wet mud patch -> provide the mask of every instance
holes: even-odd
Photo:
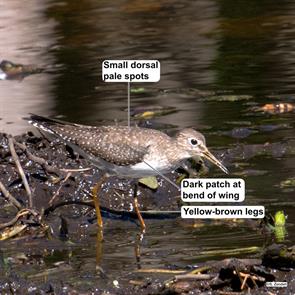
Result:
[[[46,216],[56,211],[57,213],[67,217],[81,217],[86,214],[90,221],[93,216],[92,188],[99,180],[101,176],[101,172],[78,155],[73,152],[71,148],[55,140],[51,141],[41,137],[37,137],[30,133],[26,135],[18,136],[13,139],[15,147],[20,163],[32,192],[33,207],[39,211],[44,210]],[[101,193],[99,195],[100,203],[105,212],[104,213],[105,217],[109,214],[115,216],[124,218],[124,214],[126,218],[133,218],[132,213],[120,213],[120,211],[133,212],[133,182],[129,180],[118,179],[114,177],[110,177],[103,185]],[[21,206],[25,207],[29,206],[29,200],[24,185],[10,151],[9,144],[9,139],[7,135],[1,133],[0,140],[0,150],[1,158],[0,162],[1,170],[1,181],[3,185]],[[156,192],[144,187],[139,187],[140,205],[141,210],[177,210],[178,206],[177,201],[177,190],[169,185],[159,180],[160,184]],[[4,221],[15,214],[15,211],[5,198],[1,198],[0,200],[3,213],[0,218]]]

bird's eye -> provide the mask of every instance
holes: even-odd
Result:
[[[193,138],[192,137],[189,141],[191,145],[195,146],[199,144],[199,141],[197,139]]]

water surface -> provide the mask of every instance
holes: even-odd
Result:
[[[44,73],[27,77],[21,81],[0,81],[0,131],[18,134],[31,128],[21,119],[30,112],[51,116],[57,116],[69,121],[94,125],[118,122],[127,124],[127,85],[122,83],[103,83],[101,79],[101,62],[105,59],[158,59],[161,63],[161,79],[160,83],[132,84],[131,87],[144,87],[144,93],[131,93],[132,107],[155,105],[175,107],[178,112],[150,120],[150,124],[168,131],[191,126],[204,133],[209,147],[223,157],[232,177],[244,177],[247,189],[246,204],[264,205],[269,212],[284,210],[288,217],[288,233],[285,243],[295,243],[294,229],[295,219],[294,187],[283,187],[281,183],[295,175],[295,162],[294,113],[278,114],[266,114],[253,111],[253,107],[275,102],[295,103],[295,54],[295,5],[293,1],[232,1],[228,0],[176,1],[65,1],[29,1],[28,5],[23,6],[21,1],[14,0],[0,4],[1,58],[20,63],[41,65],[46,69]],[[151,220],[147,222],[148,229],[141,247],[141,266],[154,268],[175,265],[180,267],[197,264],[207,259],[223,258],[225,256],[204,254],[210,250],[227,250],[239,247],[264,246],[267,239],[258,232],[245,226],[210,225],[198,228],[185,225],[179,220]],[[83,236],[73,233],[71,237],[73,244],[57,241],[35,241],[25,252],[36,252],[43,262],[40,267],[37,262],[31,270],[23,269],[23,275],[42,281],[46,275],[35,276],[39,272],[53,266],[57,261],[67,261],[69,279],[74,286],[87,279],[90,285],[98,279],[95,270],[97,252],[96,231],[94,226],[85,231]],[[117,278],[129,271],[137,268],[134,249],[138,227],[131,222],[107,220],[101,265],[111,278]],[[19,254],[18,243],[11,241],[2,246],[6,256]],[[208,177],[222,176],[219,170],[211,168]],[[57,280],[59,275],[51,274],[50,278]]]

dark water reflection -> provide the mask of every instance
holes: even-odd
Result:
[[[238,147],[250,147],[257,144],[275,146],[271,152],[257,152],[248,158],[241,154],[228,160],[231,176],[242,176],[246,182],[247,192],[246,203],[264,205],[270,211],[284,210],[289,217],[287,243],[294,243],[295,210],[294,205],[294,187],[282,188],[281,182],[295,175],[294,113],[279,115],[259,114],[251,111],[251,107],[271,102],[283,101],[294,102],[295,86],[294,82],[295,74],[295,1],[276,1],[272,0],[256,1],[205,0],[201,1],[100,1],[44,1],[35,3],[34,8],[23,11],[23,16],[18,22],[15,10],[21,6],[21,1],[13,0],[0,5],[0,36],[7,42],[2,42],[1,57],[15,62],[40,64],[51,70],[27,78],[22,81],[1,81],[0,130],[17,134],[29,128],[20,118],[30,112],[48,115],[62,116],[66,120],[90,124],[97,124],[102,121],[111,122],[115,119],[126,123],[127,117],[123,110],[126,106],[127,85],[101,82],[101,61],[105,59],[157,59],[161,61],[161,82],[153,84],[135,84],[131,86],[145,88],[144,94],[132,94],[132,106],[159,105],[176,107],[178,112],[155,119],[152,123],[172,124],[177,128],[193,126],[205,133],[209,146],[222,152],[233,150]],[[194,264],[211,257],[198,254],[202,251],[212,249],[229,249],[237,247],[260,246],[264,245],[264,237],[246,227],[229,228],[222,226],[211,226],[200,229],[184,227],[179,221],[148,221],[148,232],[142,245],[142,265],[150,267],[162,267],[175,264],[179,266]],[[120,277],[121,272],[136,268],[133,245],[138,228],[128,222],[109,221],[106,227],[106,241],[104,245],[103,267],[112,278]],[[53,266],[50,259],[65,260],[71,252],[70,262],[72,274],[81,273],[81,280],[86,277],[96,279],[94,274],[96,250],[96,237],[88,237],[73,246],[47,243],[35,246],[58,249],[47,255],[46,266]],[[234,128],[248,128],[252,131],[246,136],[238,138],[231,135]],[[9,30],[18,25],[25,41],[19,42],[21,37]],[[212,170],[210,176],[214,177],[216,170]],[[10,252],[13,256],[14,247],[10,247]],[[79,239],[73,235],[74,241]]]

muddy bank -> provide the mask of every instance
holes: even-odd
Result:
[[[69,280],[63,279],[67,273],[71,271],[72,266],[67,262],[59,263],[43,272],[24,278],[19,274],[9,271],[9,267],[2,268],[2,273],[0,281],[0,288],[1,294],[140,294],[144,295],[151,294],[220,294],[228,295],[239,294],[294,294],[295,290],[295,271],[289,266],[294,265],[294,254],[292,259],[287,259],[289,265],[285,264],[283,268],[276,264],[268,265],[267,259],[270,259],[268,254],[264,254],[262,260],[258,258],[241,259],[231,258],[218,261],[210,261],[201,264],[197,267],[193,267],[189,265],[184,269],[175,267],[156,269],[141,269],[129,271],[114,280],[109,278],[107,274],[98,265],[96,271],[96,282],[90,285],[86,277],[73,283]],[[15,257],[9,261],[10,265],[14,264],[32,266],[38,261],[38,257],[24,257]],[[270,286],[275,282],[280,282],[277,284],[286,284],[284,288]],[[59,280],[44,279],[44,277],[59,276]],[[276,249],[280,246],[274,245]],[[271,259],[273,264],[275,259]],[[269,249],[264,252],[268,253]]]
[[[80,206],[79,202],[92,202],[91,189],[101,176],[101,172],[92,166],[81,157],[73,152],[71,148],[55,140],[52,141],[30,134],[15,137],[15,149],[28,181],[29,186],[33,192],[33,207],[39,210],[44,209],[47,214],[54,211],[55,207],[59,207],[60,202],[76,202]],[[11,156],[7,135],[1,133],[0,137],[1,171],[1,181],[4,185],[23,207],[28,206],[28,200],[25,188],[14,161]],[[100,197],[101,206],[109,209],[131,211],[130,204],[133,200],[133,190],[132,183],[128,180],[117,179],[112,177],[107,180],[103,187],[103,191]],[[169,204],[166,199],[161,205],[161,198],[157,198],[158,202],[156,203],[153,197],[153,191],[141,187],[140,192],[141,200],[140,205],[142,210],[150,210],[157,209],[172,210],[178,208],[176,195],[178,190],[164,183],[157,188],[157,194],[162,195],[168,191],[175,196],[175,200],[169,198]],[[5,201],[2,197],[1,202],[4,207]],[[111,197],[114,193],[116,197]]]

